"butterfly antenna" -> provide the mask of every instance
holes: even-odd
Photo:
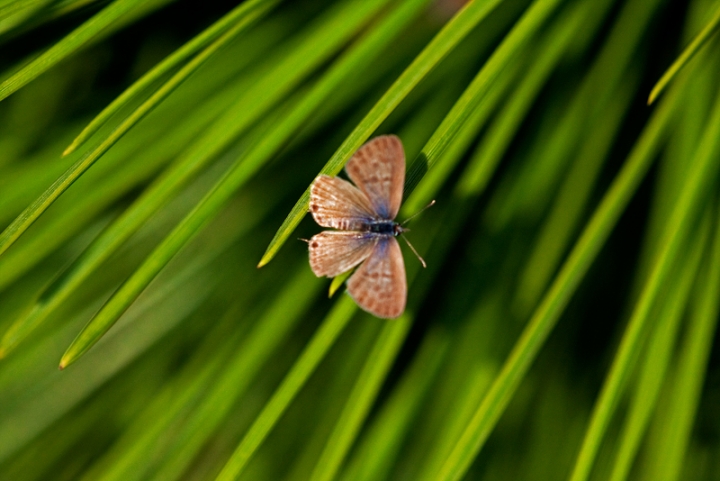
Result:
[[[423,212],[434,205],[436,201],[432,200],[431,202],[419,211],[414,214],[408,218],[404,220],[401,224],[401,226],[403,226],[412,219],[416,217]]]
[[[419,260],[424,268],[428,267],[427,266],[426,263],[422,257],[420,256],[416,250],[405,236],[403,236],[405,235],[401,236]]]

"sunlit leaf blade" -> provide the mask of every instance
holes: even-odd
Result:
[[[454,139],[455,135],[475,109],[490,87],[492,83],[509,61],[516,55],[518,50],[533,37],[548,17],[559,4],[559,0],[538,0],[532,4],[503,41],[460,97],[442,123],[427,142],[420,155],[408,168],[405,189],[405,195],[409,195],[417,185],[424,174],[431,168],[438,157]]]
[[[182,184],[169,172],[161,181],[155,183],[140,199],[102,233],[94,241],[73,264],[41,292],[34,306],[15,321],[6,332],[0,342],[0,352],[8,353],[51,314],[93,271],[128,239],[167,199],[172,193],[168,186]],[[195,115],[178,124],[173,132],[185,139],[192,138],[217,114],[218,108],[210,103],[207,108],[198,108]],[[176,149],[186,147],[172,136],[168,136],[166,141],[160,142],[145,150],[142,155],[137,156],[135,161],[142,163],[143,168],[150,167],[160,161],[167,161],[166,155],[175,155]],[[104,183],[113,183],[112,188],[85,197],[86,201],[91,202],[95,196],[106,196],[122,184],[123,177],[107,179]],[[4,258],[11,263],[16,255],[9,251]],[[177,173],[186,172],[182,169],[171,169]],[[133,171],[130,176],[137,175],[139,171]],[[21,251],[26,248],[27,244],[20,249],[15,249]],[[166,142],[173,146],[169,150]],[[131,167],[133,162],[125,165]]]
[[[4,99],[21,88],[56,64],[93,40],[107,29],[112,27],[117,21],[146,2],[140,0],[116,0],[72,32],[62,40],[58,42],[15,74],[0,83],[0,101]]]
[[[411,368],[407,370],[403,379],[397,386],[388,402],[383,404],[382,412],[376,417],[369,428],[368,435],[362,438],[363,443],[355,452],[355,457],[350,460],[340,479],[351,481],[370,481],[387,477],[389,468],[395,459],[402,445],[403,437],[407,435],[410,426],[435,378],[446,353],[449,342],[448,334],[441,332],[435,332],[428,336],[413,361]]]
[[[182,387],[174,385],[167,390],[172,402],[165,399],[155,405],[149,406],[137,420],[136,429],[142,432],[140,438],[132,429],[127,431],[128,437],[118,442],[115,450],[109,452],[107,458],[117,457],[109,468],[108,458],[98,461],[90,472],[102,473],[106,481],[126,479],[143,471],[149,460],[144,455],[148,449],[153,449],[170,429],[174,433],[173,440],[165,445],[166,461],[155,470],[154,479],[163,480],[177,479],[232,407],[237,398],[245,391],[281,342],[286,339],[319,290],[320,282],[313,283],[312,276],[303,265],[278,294],[278,302],[255,320],[251,331],[238,342],[233,342],[231,355],[223,358],[223,366],[211,372],[215,381],[197,379]],[[228,318],[235,324],[239,312],[233,309],[228,312]]]
[[[35,232],[24,242],[4,254],[0,259],[0,289],[17,279],[56,248],[77,234],[90,220],[132,189],[147,182],[166,164],[186,147],[185,142],[195,137],[219,111],[218,102],[211,102],[194,110],[196,114],[174,125],[161,141],[146,146],[144,136],[133,137],[130,143],[111,151],[107,163],[96,165],[100,170],[90,171],[82,187],[83,192],[73,191],[62,201],[72,205],[58,216],[36,228]],[[56,301],[50,301],[48,293],[53,292],[53,299],[60,298],[57,284],[64,284],[69,278],[63,276],[49,285],[40,296],[38,304],[34,310],[42,317],[41,311],[51,311],[48,304]],[[106,175],[120,159],[128,158],[123,164],[123,169],[112,176]],[[11,350],[16,341],[10,341],[7,335],[0,345],[0,350]],[[101,238],[112,235],[117,245],[125,239],[116,231],[101,234]],[[23,322],[19,320],[8,330],[17,332],[17,340],[25,336],[19,332],[25,329],[18,326]],[[184,139],[180,142],[174,135]],[[81,257],[87,259],[87,254]]]
[[[156,158],[144,163],[140,169],[126,171],[114,178],[102,182],[98,187],[52,221],[44,226],[41,234],[37,234],[20,246],[4,254],[0,259],[0,289],[5,288],[18,278],[50,252],[70,239],[89,222],[133,186],[140,184],[156,173],[158,163],[164,159]],[[3,343],[2,348],[8,349],[9,345]]]
[[[706,196],[720,164],[716,159],[720,144],[720,96],[718,96],[710,121],[705,131],[679,199],[671,212],[659,241],[659,250],[647,282],[636,305],[597,403],[571,478],[572,481],[584,481],[588,476],[601,441],[639,354],[639,345],[648,322],[650,310],[656,300],[660,290],[670,272],[675,256],[698,214],[700,201]]]
[[[285,377],[281,385],[275,392],[231,456],[216,479],[220,481],[229,481],[237,479],[254,453],[292,400],[350,320],[357,309],[350,296],[344,296],[337,301],[333,309],[328,315],[290,371]]]
[[[578,155],[584,161],[574,163],[558,189],[558,193],[547,219],[524,269],[517,293],[516,300],[518,312],[526,312],[535,304],[545,288],[570,243],[585,210],[594,185],[598,182],[602,167],[615,138],[621,127],[623,118],[630,106],[629,102],[637,86],[637,79],[629,78],[608,105],[606,110],[599,114],[600,125],[590,140],[580,147]]]
[[[701,258],[707,247],[710,228],[710,217],[705,215],[705,220],[694,239],[690,239],[688,253],[679,257],[675,270],[680,266],[680,273],[677,279],[673,279],[669,289],[669,295],[659,303],[661,316],[653,330],[648,346],[644,353],[644,358],[639,381],[634,389],[632,404],[624,430],[611,476],[611,481],[624,481],[627,477],[652,414],[656,407],[662,381],[665,377],[672,358],[674,343],[681,323],[693,282],[696,278]]]
[[[443,58],[479,23],[499,4],[501,0],[491,0],[483,1],[477,0],[468,3],[435,37],[387,91],[356,127],[321,170],[319,174],[334,175],[339,172],[350,157],[369,137],[375,129],[428,73]],[[270,261],[306,214],[309,200],[309,187],[297,202],[271,241],[258,266],[262,267]]]
[[[124,135],[153,109],[195,70],[229,39],[241,31],[248,23],[240,22],[187,64],[146,101],[126,118],[111,134],[88,153],[84,155],[56,181],[9,226],[0,235],[0,255],[8,249],[29,227],[43,212]],[[247,20],[251,21],[255,18],[251,15]]]
[[[720,288],[720,242],[717,202],[715,202],[713,214],[716,218],[709,262],[696,287],[691,304],[690,318],[686,335],[680,347],[675,374],[667,379],[674,381],[666,411],[674,414],[663,419],[665,431],[668,436],[658,440],[659,447],[647,471],[657,479],[665,481],[675,481],[682,478],[683,465],[687,455],[690,442],[690,437],[696,418],[713,341],[717,329],[719,305],[717,293]]]
[[[23,404],[14,408],[12,416],[3,416],[1,422],[3,435],[0,439],[0,459],[4,460],[22,445],[59,420],[71,409],[86,401],[98,387],[128,366],[148,348],[166,335],[196,309],[210,294],[219,278],[211,279],[206,268],[217,253],[205,253],[184,266],[172,279],[161,283],[160,288],[149,295],[128,318],[132,328],[124,330],[118,337],[109,341],[105,347],[113,356],[99,356],[71,373],[60,373],[56,369],[54,375],[42,377],[45,390],[41,393],[26,393],[18,398]],[[23,353],[27,357],[5,361],[11,365],[13,374],[19,378],[14,382],[5,375],[2,380],[6,389],[24,380],[34,369],[26,364],[29,359],[42,362],[52,355],[52,343],[42,343],[37,350]],[[150,310],[159,318],[153,323],[132,323]],[[63,396],[58,396],[68,379],[77,386],[82,385]],[[164,356],[148,362],[147,368],[158,362],[163,362]],[[67,338],[68,331],[66,327],[60,338]],[[66,326],[74,330],[76,322]]]
[[[402,206],[401,216],[413,215],[425,207],[435,197],[467,150],[472,141],[476,139],[478,132],[483,126],[517,78],[518,69],[509,68],[502,72],[502,76],[495,83],[488,95],[482,97],[477,107],[471,111],[470,117],[461,124],[461,129],[453,140],[444,151],[440,153],[433,164],[433,168],[427,172],[423,178],[423,182],[419,183],[412,192],[407,194]]]
[[[354,387],[348,398],[348,401],[315,467],[310,479],[314,481],[326,481],[334,479],[349,449],[356,437],[399,350],[411,326],[411,317],[406,315],[394,321],[385,325],[366,361]]]
[[[499,212],[488,212],[494,229],[501,229],[517,216],[534,214],[550,202],[554,195],[557,184],[568,164],[573,161],[576,147],[592,130],[596,117],[617,90],[632,61],[632,53],[638,46],[647,25],[651,22],[653,13],[659,8],[661,2],[646,0],[633,0],[624,3],[608,37],[592,66],[585,71],[583,80],[577,91],[571,95],[568,107],[563,109],[559,119],[553,119],[554,126],[538,144],[537,149],[533,154],[534,161],[527,164],[502,203],[505,207]],[[588,20],[593,28],[599,28],[601,20],[613,2],[595,1],[588,6]]]
[[[262,316],[228,363],[218,382],[184,425],[174,449],[163,465],[158,469],[154,479],[158,481],[178,478],[213,432],[231,411],[234,402],[244,391],[248,389],[253,378],[262,372],[262,367],[271,357],[282,341],[289,337],[294,327],[300,320],[300,315],[309,307],[321,285],[319,281],[314,280],[303,263],[298,271],[278,295],[279,302],[269,308]]]
[[[98,149],[90,154],[84,156],[76,162],[61,176],[38,198],[23,211],[0,235],[0,256],[24,233],[51,204],[64,192],[106,151],[119,139],[117,138],[110,138],[101,144]]]
[[[226,204],[240,187],[258,171],[302,120],[311,114],[313,108],[303,108],[295,111],[295,115],[286,117],[286,122],[278,122],[273,118],[267,120],[267,124],[278,125],[270,134],[270,125],[261,127],[261,132],[267,132],[264,139],[253,149],[237,159],[226,173],[197,205],[150,255],[125,283],[118,289],[89,323],[65,353],[60,363],[62,368],[74,361],[102,337],[162,269],[188,241],[200,231]],[[369,1],[347,3],[355,12],[354,18],[357,23],[345,25],[346,30],[338,29],[336,23],[338,17],[331,17],[316,34],[326,36],[325,51],[316,51],[314,58],[300,48],[297,53],[302,53],[303,57],[292,57],[296,62],[304,61],[312,65],[312,59],[318,62],[351,34],[354,28],[358,28],[364,20],[381,6],[387,0],[376,0],[377,4]],[[330,92],[324,89],[312,100],[316,102]],[[328,32],[333,32],[335,41],[332,42]],[[346,13],[340,10],[340,18]]]
[[[575,38],[579,25],[588,25],[584,22],[593,12],[591,3],[578,3],[575,8],[563,12],[537,48],[537,55],[532,55],[532,64],[524,73],[521,85],[515,91],[491,127],[489,133],[483,137],[456,188],[460,195],[470,195],[486,185],[512,139],[514,134],[543,84],[572,42]]]
[[[117,317],[110,322],[106,318],[100,317],[105,309],[113,309],[120,305],[120,310],[124,313],[135,298],[130,301],[128,297],[124,297],[112,296],[104,305],[96,316],[91,319],[70,345],[61,359],[59,367],[61,370],[65,368],[92,347],[113,324]],[[234,235],[237,236],[252,229],[265,213],[265,209],[257,209],[250,215],[244,216],[241,222],[237,222],[231,231],[235,231]],[[210,256],[216,255],[219,252],[211,248],[205,255]],[[149,266],[145,264],[145,269],[156,269],[156,273],[161,267],[158,265]],[[134,287],[132,283],[133,277],[122,286],[124,287],[128,285]],[[197,230],[192,233],[198,234]],[[165,262],[170,260],[166,257]],[[268,208],[270,204],[263,207]]]
[[[105,108],[83,130],[64,151],[62,155],[67,155],[73,152],[96,132],[116,113],[146,89],[150,85],[204,47],[209,46],[200,53],[192,63],[193,69],[183,69],[182,73],[184,77],[189,76],[202,65],[203,61],[224,45],[230,41],[279,2],[279,0],[251,0],[242,3],[188,43],[169,56],[138,80]],[[173,82],[177,86],[183,79],[172,78],[169,82]]]
[[[706,42],[710,40],[717,30],[720,25],[720,6],[718,6],[713,16],[709,21],[673,63],[665,72],[652,89],[647,100],[648,105],[652,104],[683,67],[687,64]]]
[[[26,316],[17,321],[3,339],[0,349],[7,352],[35,328],[103,262],[194,175],[228,146],[230,142],[274,101],[282,94],[304,76],[334,48],[326,31],[332,31],[340,42],[348,34],[337,30],[334,18],[320,19],[320,25],[311,37],[301,44],[265,77],[257,80],[255,87],[244,93],[232,108],[215,122],[206,132],[183,153],[175,164],[145,192],[143,196],[97,239],[65,273],[44,291],[35,307]],[[238,161],[250,164],[249,170],[238,172],[240,182],[272,156],[334,89],[357,69],[371,61],[373,55],[409,21],[422,3],[415,0],[388,19],[387,26],[379,29],[348,56],[345,62],[340,62],[292,112],[282,118],[272,134],[253,147],[252,153]],[[323,37],[325,50],[315,49],[316,39]],[[370,8],[364,11],[366,16],[381,4],[366,3]],[[356,28],[364,17],[353,13]],[[251,107],[247,105],[258,98],[262,99]],[[301,68],[297,66],[297,62],[304,62]],[[344,15],[342,10],[334,15]],[[263,99],[258,92],[266,94]],[[353,28],[352,24],[347,24],[347,28]]]
[[[559,317],[592,262],[651,164],[674,107],[673,102],[667,101],[649,123],[613,184],[609,189],[538,307],[533,315],[498,376],[449,456],[446,460],[438,476],[438,480],[459,480],[466,471],[492,430]]]
[[[333,278],[331,283],[328,289],[328,297],[333,297],[336,292],[341,288],[345,281],[349,278],[353,271],[349,271]]]
[[[188,415],[189,411],[208,388],[219,373],[238,343],[238,330],[232,335],[228,335],[228,327],[230,315],[216,324],[202,346],[194,353],[194,357],[187,364],[184,371],[139,415],[133,427],[126,432],[126,437],[117,441],[113,449],[108,450],[107,455],[88,469],[83,479],[97,477],[106,481],[127,479],[145,472],[147,460],[143,453],[158,446],[159,440],[166,431],[175,427],[178,418]],[[217,338],[224,338],[224,342],[220,343]]]
[[[38,11],[43,9],[47,4],[52,3],[52,0],[34,0],[32,1],[16,1],[0,7],[0,34],[10,30],[19,25]]]

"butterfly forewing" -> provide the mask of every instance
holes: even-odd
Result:
[[[326,231],[312,237],[309,242],[309,248],[310,266],[316,276],[320,277],[324,276],[333,277],[351,269],[370,256],[379,238],[360,232],[334,231]]]
[[[360,307],[378,317],[385,318],[394,318],[400,316],[405,309],[407,290],[405,270],[401,251],[397,240],[393,237],[380,237],[368,258],[364,262],[348,280],[348,292]]]
[[[405,160],[403,147],[399,138],[393,135],[376,137],[362,146],[347,163],[345,169],[349,177],[361,191],[365,194],[377,216],[383,219],[392,220],[397,216],[402,200],[405,172]]]
[[[350,183],[340,178],[321,175],[316,178],[311,187],[309,210],[318,224],[322,226],[345,230],[363,230],[366,225],[376,217],[372,205],[365,194]]]

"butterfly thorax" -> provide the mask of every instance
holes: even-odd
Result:
[[[397,236],[401,234],[404,230],[401,225],[393,221],[389,220],[380,220],[372,222],[367,225],[367,231],[378,234],[385,235]]]

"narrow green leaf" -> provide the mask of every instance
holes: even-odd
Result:
[[[266,310],[259,319],[253,321],[251,331],[243,335],[241,342],[233,344],[233,353],[227,358],[223,358],[223,366],[213,372],[213,383],[204,383],[193,378],[184,389],[170,385],[173,402],[158,403],[144,411],[139,419],[143,424],[136,425],[139,436],[131,429],[120,447],[124,452],[113,461],[102,465],[102,476],[88,476],[89,479],[124,480],[138,475],[141,464],[151,461],[146,454],[158,441],[172,432],[172,436],[163,441],[162,464],[153,471],[152,479],[165,481],[179,478],[223,420],[283,340],[287,337],[319,290],[320,284],[310,273],[303,263],[293,276],[279,292],[272,306]],[[238,313],[233,309],[227,313],[232,317],[237,317]],[[163,413],[162,418],[154,419],[158,412]]]
[[[499,4],[501,0],[473,0],[466,5],[435,37],[387,91],[345,140],[319,173],[334,176],[341,170],[345,163],[381,123],[422,79],[482,20]],[[309,187],[295,205],[271,241],[258,266],[262,267],[270,261],[300,222],[307,212],[309,200]]]
[[[697,276],[703,254],[707,252],[707,246],[710,235],[711,219],[706,214],[703,222],[695,235],[687,241],[688,248],[676,263],[675,270],[680,272],[676,279],[670,279],[667,297],[661,300],[659,312],[649,345],[644,355],[644,360],[638,381],[635,387],[631,406],[624,427],[619,448],[609,481],[624,481],[627,477],[655,408],[663,381],[666,377],[673,355],[676,338],[693,284]]]
[[[250,458],[257,449],[285,411],[300,389],[305,383],[357,310],[354,301],[348,296],[343,296],[337,302],[292,368],[254,422],[216,479],[220,481],[233,481],[237,479],[247,465]]]
[[[712,18],[699,33],[683,51],[680,55],[662,76],[652,89],[647,101],[648,105],[652,104],[676,75],[714,34],[720,25],[720,6],[718,6]]]
[[[596,183],[622,122],[638,84],[637,77],[629,76],[607,105],[605,111],[598,114],[597,130],[580,147],[577,158],[582,160],[573,163],[558,190],[557,195],[524,268],[517,288],[515,301],[518,312],[526,313],[534,306],[546,287],[576,233]]]
[[[0,83],[0,101],[4,99],[21,88],[44,72],[88,43],[133,10],[142,6],[145,0],[116,0],[88,20],[8,79]]]
[[[536,0],[526,11],[520,19],[473,80],[426,144],[421,153],[408,169],[405,187],[405,196],[409,195],[441,154],[453,140],[455,135],[471,114],[485,95],[495,79],[505,67],[510,60],[514,58],[520,48],[526,44],[536,33],[559,4],[561,0]]]
[[[655,479],[662,481],[675,481],[681,478],[684,461],[686,457],[708,367],[709,360],[718,321],[720,280],[720,221],[716,218],[714,237],[711,250],[706,258],[708,264],[704,274],[696,285],[687,333],[680,348],[675,375],[671,378],[673,382],[667,410],[673,415],[665,418],[665,429],[663,439],[659,439],[660,447],[650,462],[650,474],[656,475]],[[718,207],[715,201],[714,215],[718,217]]]
[[[0,345],[1,350],[9,349],[34,329],[95,270],[135,232],[195,174],[224,149],[252,122],[335,50],[388,0],[375,0],[371,2],[347,2],[320,19],[310,35],[268,73],[257,80],[226,114],[216,121],[133,205],[93,243],[71,267],[44,292],[25,320],[18,321]],[[326,75],[313,91],[290,113],[279,118],[268,118],[255,132],[260,141],[239,159],[197,209],[187,216],[184,222],[198,227],[217,213],[240,186],[280,149],[292,135],[330,94],[361,66],[367,64],[385,43],[400,32],[403,24],[413,18],[409,6],[416,8],[425,0],[412,0],[398,12],[409,15],[396,22],[388,25],[376,35],[370,37]],[[143,266],[135,273],[132,283],[127,283],[114,297],[125,297],[124,303],[108,306],[102,315],[107,327],[94,331],[96,335],[102,335],[160,270],[196,231],[181,225],[169,239],[155,250]],[[98,338],[84,337],[84,342],[94,343]],[[272,124],[275,128],[268,134],[265,124]],[[347,13],[354,22],[345,21]],[[318,41],[324,48],[317,49]]]
[[[520,85],[516,88],[481,141],[457,185],[456,192],[461,196],[477,195],[487,184],[540,90],[568,47],[575,38],[579,27],[587,28],[586,18],[592,13],[593,2],[580,2],[573,8],[564,12],[553,25],[551,29],[536,47],[530,46],[530,54],[526,56],[534,60],[523,74]]]
[[[488,363],[486,364],[474,363],[471,369],[467,369],[463,379],[467,384],[455,392],[455,397],[450,405],[453,409],[439,421],[442,423],[437,440],[431,441],[432,448],[424,450],[428,459],[423,459],[423,471],[420,471],[420,481],[432,481],[437,479],[447,457],[452,451],[455,445],[455,440],[464,432],[472,418],[476,407],[486,394],[492,381],[497,373],[497,366]]]
[[[367,357],[385,324],[384,320],[373,319],[368,316],[362,316],[362,321],[357,322],[352,328],[352,334],[345,333],[328,356],[341,352],[341,363],[334,362],[330,358],[319,367],[317,373],[313,374],[314,379],[323,378],[327,383],[320,392],[312,391],[311,385],[316,381],[310,380],[307,386],[292,404],[288,413],[282,419],[291,419],[292,413],[308,409],[313,420],[306,424],[293,457],[286,465],[282,478],[286,481],[308,481],[313,468],[347,401],[348,396]],[[271,434],[257,453],[257,461],[253,459],[247,469],[240,477],[247,479],[257,477],[253,468],[263,464],[263,452],[275,449],[278,438],[277,434]],[[276,428],[278,433],[289,425],[281,421]],[[264,476],[267,480],[282,477],[276,474]],[[322,408],[318,410],[318,402],[322,404]]]
[[[436,479],[445,481],[461,479],[499,419],[564,309],[610,233],[651,164],[675,105],[675,95],[670,97],[653,116],[634,148],[625,164],[599,205],[547,293],[534,313],[499,374],[448,457]]]
[[[370,410],[397,354],[409,331],[412,321],[410,315],[406,314],[397,319],[386,323],[372,350],[367,356],[367,360],[349,396],[345,407],[330,436],[310,478],[313,481],[329,481],[334,479]]]
[[[208,216],[194,216],[197,207],[185,218],[190,220],[185,222],[181,222],[165,240],[135,272],[105,303],[100,310],[88,323],[75,339],[62,356],[59,368],[63,369],[75,361],[98,341],[113,325],[117,320],[130,306],[150,282],[187,242],[198,234],[203,226],[212,219]],[[236,226],[244,229],[249,229],[272,203],[266,200],[262,209],[256,208],[243,219],[246,223]],[[217,212],[221,206],[213,202],[213,213]],[[230,194],[226,192],[221,201],[226,201]],[[213,190],[205,198],[212,197]]]
[[[714,77],[716,70],[716,62],[709,62],[705,64],[698,64],[696,69],[687,69],[681,74],[676,83],[682,83],[684,91],[682,105],[678,107],[676,120],[677,128],[673,129],[666,150],[660,160],[651,209],[645,230],[643,243],[637,263],[637,268],[628,298],[637,299],[654,260],[657,246],[667,219],[676,202],[692,164],[689,160],[693,158],[707,122],[712,105],[711,99],[715,92],[717,84]]]
[[[431,202],[443,186],[455,167],[461,160],[473,141],[477,139],[478,133],[493,113],[513,85],[523,61],[519,60],[502,71],[500,77],[495,82],[489,92],[481,98],[476,108],[472,109],[470,115],[462,125],[460,130],[454,139],[432,164],[433,168],[429,170],[423,178],[423,182],[418,184],[411,194],[407,194],[407,199],[403,202],[401,215],[413,215],[418,212]]]
[[[340,478],[344,481],[374,481],[380,479],[388,479],[388,470],[399,454],[402,442],[408,434],[413,422],[428,393],[444,359],[449,345],[449,336],[441,329],[436,329],[427,335],[408,369],[404,372],[403,377],[390,395],[388,401],[380,405],[380,412],[373,418],[372,423],[362,438],[353,458],[348,461],[348,466]]]
[[[277,351],[276,350],[290,334],[314,299],[321,287],[319,280],[313,277],[303,261],[294,275],[277,295],[270,307],[255,324],[228,363],[226,369],[221,373],[203,401],[196,407],[180,429],[173,434],[177,441],[172,444],[166,457],[151,479],[158,481],[166,481],[172,479],[179,479],[201,449],[232,410],[237,400],[249,387],[252,381]]]
[[[138,122],[160,103],[164,99],[181,83],[219,48],[224,44],[227,38],[231,38],[249,23],[240,22],[187,64],[130,115],[105,139],[98,144],[96,148],[84,155],[75,163],[43,193],[40,197],[24,210],[5,230],[0,236],[0,255],[7,250],[52,203],[63,193],[89,168]],[[259,14],[256,10],[246,17],[247,22],[251,21]]]
[[[26,389],[12,413],[4,411],[0,418],[0,462],[5,460],[29,441],[60,420],[75,408],[80,407],[101,387],[111,380],[176,327],[202,304],[216,287],[217,274],[204,269],[214,254],[201,256],[186,266],[181,273],[169,280],[162,282],[138,307],[128,320],[133,324],[131,328],[121,330],[104,345],[105,352],[90,357],[88,362],[69,372],[48,372],[48,368],[43,368],[42,387],[41,391]],[[26,367],[21,363],[15,363],[14,367],[22,372],[36,374],[30,378],[37,380],[37,366]],[[34,348],[50,347],[50,354],[57,350],[57,342],[68,337],[64,335],[59,339],[50,339],[49,343]],[[154,316],[154,322],[133,322],[141,316]],[[135,388],[139,382],[135,378]],[[74,321],[70,327],[76,326]]]
[[[173,147],[179,147],[183,144],[170,146],[171,142],[163,141],[154,144],[127,162],[122,170],[111,176],[103,176],[98,180],[93,179],[92,188],[68,193],[68,198],[59,200],[63,207],[49,222],[38,224],[35,231],[20,243],[0,257],[0,290],[9,285],[55,249],[73,237],[92,220],[129,191],[143,184],[159,170],[161,166],[169,161],[168,156],[164,153],[174,151]],[[11,349],[11,343],[3,341],[0,346],[3,350]],[[174,139],[170,139],[172,144],[178,144]],[[182,130],[190,134],[189,128]]]
[[[716,158],[720,142],[720,97],[719,95],[709,121],[678,200],[671,212],[659,241],[657,254],[649,276],[629,321],[628,325],[594,410],[593,415],[571,477],[571,481],[584,481],[588,477],[599,446],[611,417],[624,390],[629,375],[637,360],[639,348],[651,308],[668,277],[674,259],[698,212],[699,203],[707,194],[711,180],[715,178],[719,163]]]
[[[146,472],[149,459],[144,455],[150,450],[157,449],[159,441],[166,432],[174,428],[179,418],[190,415],[190,411],[202,396],[216,381],[218,374],[236,348],[242,331],[225,329],[230,317],[227,313],[224,318],[213,326],[210,333],[203,343],[194,353],[180,374],[170,382],[136,418],[134,423],[127,428],[122,435],[104,455],[85,471],[83,476],[79,481],[99,480],[104,481],[139,479]],[[235,310],[230,310],[229,314],[236,314]]]
[[[156,182],[136,202],[102,233],[92,243],[70,267],[44,289],[31,309],[15,320],[0,340],[0,353],[5,354],[11,351],[31,332],[38,326],[105,260],[158,209],[170,194],[160,195],[163,191],[157,187],[169,183],[174,178],[166,173],[162,180]],[[111,152],[105,162],[96,166],[98,170],[89,172],[90,177],[100,173],[99,178],[105,178],[112,182],[116,180],[111,173],[111,164],[116,164],[130,156],[136,159],[123,166],[130,170],[135,162],[139,162],[144,166],[141,170],[156,164],[160,161],[165,162],[186,147],[185,142],[177,140],[176,135],[184,140],[194,138],[199,130],[206,126],[220,111],[218,102],[212,101],[194,110],[194,115],[188,117],[164,136],[162,141],[154,142],[150,147],[144,148],[140,154],[136,155],[136,145],[131,148],[122,144]],[[5,262],[11,262],[18,250],[24,250],[20,248],[5,254]],[[142,146],[148,139],[143,135],[135,140]],[[118,184],[126,174],[122,174],[117,180]]]
[[[365,55],[372,52],[374,48],[379,46],[375,41],[365,45],[373,48],[358,51],[341,64],[341,68],[331,71],[322,83],[294,109],[282,118],[267,118],[259,130],[259,140],[253,149],[241,156],[213,188],[154,251],[126,282],[118,289],[86,327],[63,357],[62,366],[73,362],[107,331],[160,271],[193,236],[222,209],[240,187],[246,182],[283,146],[286,139],[302,125],[303,120],[310,116],[324,98],[328,96],[341,79],[352,72],[348,67],[359,61],[370,60]],[[355,24],[344,23],[349,30],[339,31],[333,23],[341,18],[334,17],[325,26],[334,33],[336,41],[345,38],[388,0],[375,0],[371,2],[365,1],[348,3],[353,9]],[[329,49],[334,45],[326,35],[323,44]],[[411,0],[406,5],[418,7],[417,0]],[[267,132],[269,124],[275,128]],[[372,37],[376,42],[378,37]]]
[[[328,297],[333,297],[337,290],[341,288],[344,283],[355,270],[350,270],[333,278],[328,291]]]
[[[0,221],[5,227],[31,202],[50,184],[72,164],[68,159],[58,159],[56,154],[62,143],[52,144],[35,155],[25,158],[23,163],[14,168],[10,166],[5,167],[0,182],[0,189],[4,195],[0,199]]]
[[[35,9],[41,7],[49,2],[49,0],[31,0],[19,1],[15,1],[7,2],[0,3],[0,20],[3,20],[8,17],[17,13],[18,11],[30,9]]]
[[[154,82],[204,47],[211,44],[192,61],[193,68],[182,70],[183,78],[178,79],[174,76],[168,83],[173,82],[175,87],[187,77],[200,67],[207,58],[220,48],[232,40],[265,14],[279,2],[279,0],[249,0],[241,4],[165,59],[145,74],[100,112],[83,130],[63,152],[64,156],[73,152],[103,126],[107,120],[140,94]],[[157,103],[163,98],[156,98]]]
[[[590,136],[598,114],[614,94],[633,60],[632,54],[641,42],[655,11],[661,4],[661,0],[628,0],[622,4],[620,12],[602,49],[584,76],[578,90],[571,96],[570,103],[560,116],[547,121],[556,124],[547,129],[547,134],[539,137],[533,150],[528,156],[534,160],[524,165],[519,179],[513,181],[513,185],[502,200],[500,212],[489,211],[488,215],[492,230],[498,230],[506,226],[518,216],[540,216],[555,194],[555,189],[569,163],[574,160],[577,147],[580,141]],[[599,27],[614,2],[603,0],[590,1],[590,12],[581,29]]]
[[[52,0],[28,0],[24,1],[17,1],[4,5],[0,5],[0,35],[10,30],[21,23],[34,14],[47,6]]]

